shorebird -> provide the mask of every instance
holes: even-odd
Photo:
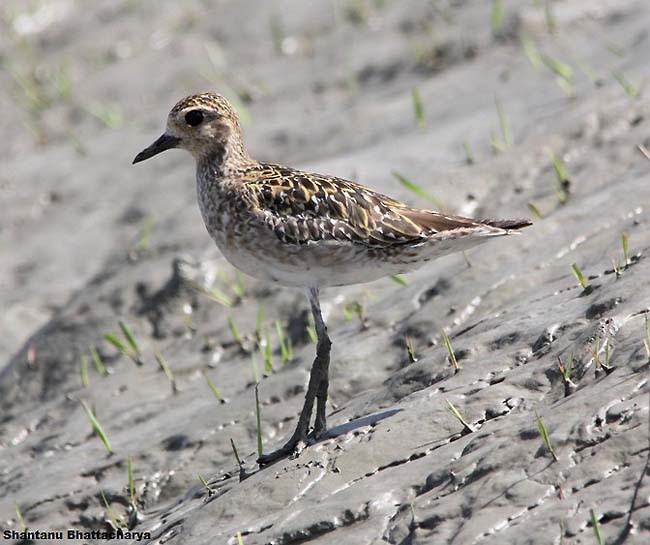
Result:
[[[250,156],[244,144],[236,111],[224,97],[213,92],[188,96],[178,102],[169,113],[164,134],[135,157],[133,163],[141,162],[171,148],[188,150],[195,159],[198,202],[208,233],[229,262],[246,274],[268,281],[305,290],[313,315],[317,337],[316,356],[312,365],[305,400],[294,432],[282,447],[257,459],[262,466],[289,454],[298,453],[308,444],[308,433],[315,402],[316,411],[311,438],[318,439],[325,435],[331,341],[320,309],[319,288],[367,282],[391,275],[409,272],[438,257],[470,248],[491,238],[511,234],[532,223],[525,219],[506,220],[472,219],[411,207],[362,185],[336,177],[311,173],[276,164],[258,162]]]

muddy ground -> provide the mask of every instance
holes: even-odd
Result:
[[[650,5],[644,0],[503,1],[500,14],[487,0],[294,2],[288,1],[100,1],[89,6],[77,0],[15,1],[2,2],[0,109],[3,144],[0,148],[0,302],[0,527],[20,530],[16,505],[29,529],[105,530],[117,523],[151,535],[140,543],[209,544],[266,544],[589,544],[598,543],[594,519],[606,544],[650,542],[648,386],[649,359],[644,311],[650,308],[650,161],[637,146],[650,146],[650,109],[648,101]],[[406,287],[390,280],[323,292],[324,309],[334,343],[331,376],[330,436],[293,458],[254,472],[257,447],[254,386],[258,376],[263,448],[270,451],[291,431],[301,405],[313,352],[303,294],[238,277],[207,237],[196,206],[192,159],[175,151],[135,167],[131,158],[161,133],[169,107],[187,93],[214,89],[236,100],[245,120],[245,137],[255,157],[354,179],[419,206],[433,206],[397,182],[395,171],[438,198],[447,210],[480,217],[532,217],[536,223],[523,234],[445,258],[406,277]],[[121,319],[131,328],[142,353],[139,366],[104,340]],[[94,411],[115,453],[109,454],[92,429],[81,401]],[[270,342],[272,371],[266,375],[256,336]],[[440,337],[446,330],[461,369],[455,373]],[[294,351],[283,364],[276,321]],[[231,438],[251,476],[240,483]],[[102,376],[91,362],[90,348],[95,346],[109,373]],[[132,459],[136,510],[130,507],[127,465]],[[176,393],[155,359],[161,353],[173,373]],[[555,458],[539,435],[537,415],[546,428]],[[470,434],[448,409],[451,402],[473,430]],[[423,117],[414,116],[413,88],[422,100]],[[581,288],[570,267],[576,263],[589,288]],[[218,402],[205,381],[206,374],[225,398]],[[216,288],[219,304],[195,287]]]

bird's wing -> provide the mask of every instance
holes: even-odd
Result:
[[[492,228],[489,224],[461,217],[447,215],[413,208],[361,185],[339,178],[308,173],[272,164],[260,164],[241,176],[239,181],[244,184],[254,212],[280,239],[288,243],[303,244],[313,241],[324,240],[359,243],[375,247],[387,247],[406,244],[415,244],[426,239],[455,230],[487,226],[486,230]]]

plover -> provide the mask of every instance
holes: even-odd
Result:
[[[236,111],[225,98],[213,92],[189,96],[178,102],[169,113],[165,133],[135,157],[134,164],[172,148],[188,150],[195,158],[198,202],[208,232],[229,262],[246,274],[268,281],[305,290],[313,315],[317,337],[316,356],[311,369],[305,400],[294,432],[282,448],[261,457],[257,462],[265,464],[306,447],[313,406],[317,403],[312,435],[317,439],[326,433],[326,410],[331,343],[320,308],[319,288],[373,281],[386,276],[409,272],[438,257],[470,248],[491,238],[511,234],[532,223],[525,219],[505,220],[473,219],[414,208],[357,183],[336,177],[311,173],[276,164],[258,162],[250,156],[244,144]]]

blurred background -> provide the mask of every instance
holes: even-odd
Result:
[[[162,133],[169,109],[184,95],[210,90],[225,94],[237,107],[253,157],[352,179],[418,206],[474,216],[532,218],[537,224],[523,236],[457,256],[407,277],[324,292],[336,348],[332,398],[339,407],[357,400],[347,419],[390,406],[415,390],[388,382],[416,359],[446,366],[439,331],[471,332],[463,353],[495,364],[516,367],[543,345],[534,345],[552,323],[573,332],[568,344],[586,338],[608,311],[629,314],[649,306],[647,277],[632,270],[608,284],[648,243],[648,101],[650,4],[645,0],[349,0],[313,1],[193,0],[182,2],[144,0],[3,0],[0,6],[0,307],[0,393],[3,400],[1,490],[0,519],[17,526],[14,502],[39,527],[105,527],[105,510],[99,488],[120,504],[127,452],[135,457],[140,504],[153,520],[195,484],[197,472],[207,477],[232,470],[231,435],[246,456],[254,454],[256,437],[250,387],[267,371],[265,444],[277,442],[292,425],[313,349],[303,295],[242,278],[224,262],[206,234],[195,201],[194,163],[189,155],[172,151],[142,165],[130,166],[134,155]],[[119,319],[132,328],[146,366],[135,367],[105,335],[119,331]],[[114,438],[115,455],[107,460],[77,399],[93,404]],[[556,354],[547,354],[547,368],[513,386],[536,399],[556,391],[547,369],[556,368]],[[194,519],[195,539],[230,535],[263,514],[220,513],[236,522],[210,531]],[[411,531],[402,509],[389,543],[426,543],[436,523]],[[571,263],[605,283],[590,299],[578,298]],[[262,529],[245,543],[293,543],[286,532]],[[488,338],[498,316],[509,317],[512,337]],[[155,360],[162,353],[175,373],[173,395]],[[478,526],[448,531],[468,544],[477,535]],[[205,373],[230,403],[215,406]],[[433,380],[427,373],[404,381],[428,389]],[[587,515],[578,511],[573,535],[583,532]],[[404,409],[404,430],[420,419]],[[110,370],[108,377],[93,362],[96,354]],[[23,480],[39,473],[38,491]],[[555,515],[536,520],[541,533]],[[629,345],[625,361],[643,356]],[[413,497],[396,495],[395,505],[407,505]],[[290,511],[289,493],[276,504]],[[346,542],[369,542],[364,532]],[[516,543],[521,527],[504,542]],[[611,535],[624,526],[620,515]],[[128,503],[115,507],[125,517]],[[405,347],[414,342],[417,358]]]

